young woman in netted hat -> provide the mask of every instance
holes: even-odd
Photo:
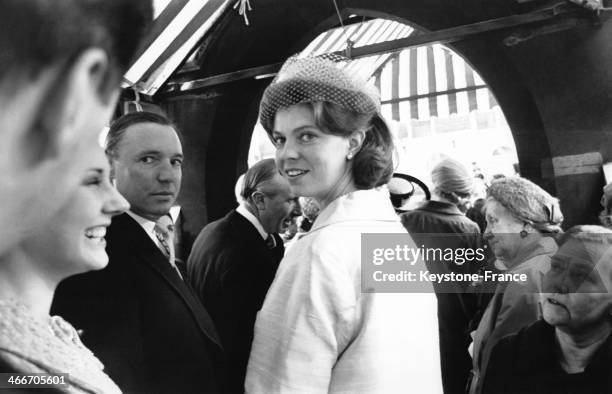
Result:
[[[482,378],[486,372],[491,350],[502,337],[515,333],[521,328],[538,320],[541,316],[538,294],[541,290],[541,278],[550,268],[551,257],[558,249],[554,237],[561,232],[561,225],[563,218],[557,199],[529,180],[519,177],[506,177],[494,181],[489,188],[485,208],[487,226],[484,235],[497,260],[497,265],[507,268],[506,274],[525,274],[526,281],[503,281],[498,283],[495,293],[486,308],[477,329],[473,334],[474,341],[473,354],[473,377],[469,393],[481,393]]]
[[[379,114],[380,101],[374,88],[341,70],[331,60],[318,58],[292,59],[284,64],[277,78],[265,91],[260,108],[260,120],[276,147],[276,158],[279,169],[289,181],[296,195],[316,198],[321,210],[311,230],[300,238],[283,260],[257,319],[245,386],[247,392],[267,393],[284,392],[398,392],[441,393],[435,295],[431,294],[383,294],[361,293],[361,233],[405,233],[395,213],[384,185],[392,174],[393,145],[389,129]]]

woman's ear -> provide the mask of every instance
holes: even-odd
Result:
[[[523,229],[525,230],[529,233],[535,233],[539,231],[533,226],[533,225],[529,223],[525,223]]]
[[[81,131],[88,122],[86,118],[99,111],[109,111],[103,117],[110,119],[114,105],[116,94],[107,93],[103,88],[109,73],[109,61],[106,52],[97,48],[90,48],[81,53],[68,71],[66,79],[66,88],[65,101],[58,121],[62,122],[59,129],[62,133],[60,137],[65,146],[70,146],[72,142],[83,137]],[[96,134],[102,130],[95,130]]]
[[[360,150],[362,146],[365,139],[366,132],[363,130],[357,130],[352,133],[349,137],[349,151],[347,155],[349,159],[355,156]]]
[[[73,156],[79,151],[78,147],[92,137],[96,137],[101,130],[92,130],[92,135],[83,135],[84,129],[95,128],[96,121],[90,118],[92,114],[110,117],[114,104],[112,93],[107,98],[102,97],[101,87],[105,80],[109,65],[106,53],[102,49],[92,48],[86,50],[69,66],[58,74],[56,78],[46,91],[33,127],[23,140],[25,145],[29,147],[29,156],[32,165],[36,165],[36,161],[43,162],[48,159],[60,159],[65,155]],[[101,110],[110,109],[107,114],[100,114]]]

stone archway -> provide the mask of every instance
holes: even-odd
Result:
[[[560,197],[569,224],[594,220],[603,180],[596,163],[612,159],[612,146],[604,145],[612,127],[612,111],[606,111],[612,104],[612,76],[612,49],[608,44],[612,23],[603,19],[598,27],[588,25],[563,32],[536,37],[512,48],[505,46],[503,40],[509,32],[503,31],[478,35],[452,45],[480,74],[494,92],[514,135],[522,174]],[[221,216],[234,206],[233,185],[237,175],[245,170],[250,136],[256,117],[258,100],[269,80],[246,79],[176,95],[158,95],[156,99],[178,123],[186,136],[188,161],[183,182],[191,186],[181,194],[180,201],[190,219],[187,231],[195,235],[204,224]],[[253,4],[254,10],[249,14],[250,26],[245,26],[240,16],[230,9],[200,47],[200,69],[186,77],[201,78],[282,61],[302,48],[322,31],[335,24],[336,12],[331,1],[295,0],[288,2],[261,0]],[[341,9],[362,15],[393,17],[428,30],[437,30],[512,14],[522,10],[514,0],[481,1],[425,0],[406,2],[402,0],[347,0],[338,2]],[[582,155],[597,151],[597,155]]]

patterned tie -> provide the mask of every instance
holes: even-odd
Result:
[[[168,259],[171,265],[176,271],[181,279],[183,279],[182,276],[175,263],[175,254],[173,241],[174,235],[174,225],[172,220],[169,215],[165,215],[158,219],[154,228],[154,232],[162,247],[161,250]]]

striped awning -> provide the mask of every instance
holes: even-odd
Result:
[[[380,90],[383,107],[383,111],[388,117],[398,121],[405,121],[411,119],[426,119],[432,117],[445,117],[451,114],[466,114],[477,109],[490,109],[498,104],[480,76],[455,52],[439,43],[406,49],[398,52],[356,59],[347,63],[344,68],[367,79],[371,78]],[[320,35],[304,49],[299,56],[310,56],[345,50],[347,46],[347,40],[354,42],[354,47],[363,46],[407,37],[418,32],[410,26],[394,21],[382,19],[375,19],[369,21],[332,29]]]
[[[426,119],[432,117],[447,117],[452,114],[466,114],[475,110],[487,110],[498,105],[494,97],[483,80],[461,56],[442,45],[435,44],[416,48],[410,48],[394,54],[388,59],[384,67],[373,75],[375,83],[380,90],[383,107],[392,119],[399,121],[410,119]]]
[[[407,37],[413,33],[414,29],[407,25],[394,21],[382,19],[376,19],[329,30],[321,34],[314,40],[300,53],[300,57],[313,56],[339,51],[346,50],[348,39],[352,42],[353,47],[359,47],[371,44],[393,40]],[[382,67],[392,55],[390,54],[383,54],[357,59],[347,63],[344,68],[350,72],[359,74],[367,80]]]
[[[133,64],[124,76],[124,87],[132,86],[141,93],[149,95],[155,94],[165,81],[169,78],[225,10],[233,4],[236,0],[156,0],[154,4],[156,17],[149,35],[145,38]]]

